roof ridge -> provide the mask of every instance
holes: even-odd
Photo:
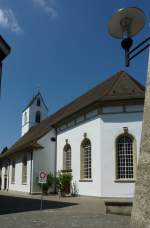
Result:
[[[137,84],[137,86],[138,86],[143,90],[145,90],[145,86],[143,85],[137,80],[128,73],[124,71],[123,71],[127,76],[128,74],[128,76],[133,82]]]
[[[117,78],[118,74],[120,78],[121,74],[125,71],[120,71],[118,72],[110,78],[115,77],[116,77],[116,79],[112,85],[110,89],[109,87],[103,97],[105,97],[109,92],[115,85],[118,80],[118,76]]]

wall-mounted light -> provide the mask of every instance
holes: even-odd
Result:
[[[55,137],[51,137],[51,141],[54,142],[56,142],[56,138]]]

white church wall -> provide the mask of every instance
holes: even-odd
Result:
[[[27,182],[23,184],[22,181],[22,162],[24,154],[22,152],[21,154],[17,154],[14,156],[10,158],[10,165],[8,166],[7,173],[7,189],[11,191],[18,191],[25,192],[29,193],[30,191],[30,161],[31,163],[30,157],[30,153],[27,153]],[[14,183],[12,183],[12,161],[15,161],[15,179]],[[2,171],[2,189],[4,189],[4,179],[5,171],[5,167],[3,164]]]
[[[22,114],[22,130],[21,135],[24,135],[29,129],[29,123],[30,125],[29,120],[29,118],[30,108],[27,108]],[[26,114],[26,119],[25,117]]]
[[[30,191],[30,174],[31,158],[31,153],[27,153],[27,181],[26,183],[22,183],[22,164],[23,156],[24,156],[23,154],[19,156],[16,156],[15,161],[16,162],[15,169],[15,182],[13,183],[11,182],[12,170],[12,165],[10,165],[9,182],[9,190],[18,191],[26,192],[29,193]]]
[[[54,174],[55,172],[55,155],[56,157],[55,150],[55,146],[56,142],[51,141],[52,136],[53,137],[56,137],[56,134],[54,129],[51,130],[51,131],[40,139],[39,138],[38,142],[42,147],[43,145],[43,149],[40,149],[33,152],[33,181],[32,192],[40,192],[41,190],[38,184],[37,183],[37,179],[40,171],[45,171],[49,174],[50,173]]]
[[[102,172],[101,181],[101,189],[102,193],[101,196],[104,197],[133,197],[134,193],[134,183],[127,183],[123,182],[121,183],[117,183],[115,182],[116,178],[116,163],[115,159],[116,154],[115,141],[118,135],[122,134],[123,132],[123,127],[128,127],[129,133],[134,136],[135,140],[136,140],[137,154],[137,159],[139,155],[140,145],[141,133],[142,125],[143,113],[123,113],[121,114],[103,114],[101,117],[101,168]]]
[[[78,190],[78,193],[81,195],[100,196],[101,193],[100,190],[101,189],[100,182],[101,171],[100,166],[101,157],[100,150],[100,138],[100,120],[98,117],[94,119],[77,126],[61,133],[57,135],[57,171],[59,171],[63,169],[63,149],[66,143],[65,140],[68,139],[68,143],[71,145],[72,161],[72,171],[73,179],[72,183],[75,183]],[[80,182],[80,147],[81,143],[84,138],[84,133],[87,133],[87,138],[89,138],[91,142],[91,146],[92,148],[91,152],[92,166],[92,182]]]
[[[27,108],[25,111],[23,111],[23,113],[22,113],[22,127],[25,123],[29,122],[29,108]],[[25,118],[25,116],[27,117]],[[25,114],[25,113],[27,113]],[[27,119],[26,118],[27,118]]]

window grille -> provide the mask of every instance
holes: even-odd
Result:
[[[23,159],[22,164],[22,183],[26,183],[27,181],[27,157],[26,155]]]
[[[120,137],[119,137],[117,141],[117,178],[120,179],[133,179],[134,177],[134,172],[133,149],[133,141],[131,137],[129,136],[124,135]]]
[[[64,170],[71,170],[71,147],[68,143],[64,148],[64,168],[63,166]]]
[[[91,179],[92,175],[91,168],[91,144],[90,140],[86,139],[82,142],[81,147],[81,179]]]

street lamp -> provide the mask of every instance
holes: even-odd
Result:
[[[133,42],[132,37],[134,36],[141,31],[145,24],[145,16],[144,12],[140,9],[135,7],[128,7],[130,8],[125,8],[121,9],[111,17],[109,22],[108,27],[110,35],[116,38],[121,39],[122,39],[121,45],[122,47],[125,51],[125,63],[126,67],[129,67],[130,63],[130,61],[143,51],[150,46],[150,37],[147,38],[140,43],[135,47],[131,49]]]
[[[142,129],[140,153],[139,158],[137,172],[136,176],[137,176],[136,180],[135,193],[132,212],[131,221],[131,226],[129,227],[136,228],[146,228],[150,227],[150,52],[149,57],[147,78],[146,91],[145,95],[144,112]],[[144,13],[141,9],[133,7],[129,7],[131,8],[122,9],[112,16],[109,22],[109,32],[113,37],[117,38],[122,39],[121,45],[125,52],[125,63],[128,68],[131,60],[141,53],[147,48],[150,47],[150,37],[144,40],[131,50],[131,47],[133,42],[131,37],[135,35],[144,27],[145,21],[145,17]]]
[[[0,94],[1,92],[1,88],[2,74],[2,64],[4,59],[10,54],[11,50],[10,46],[9,46],[3,38],[4,37],[0,36]]]

